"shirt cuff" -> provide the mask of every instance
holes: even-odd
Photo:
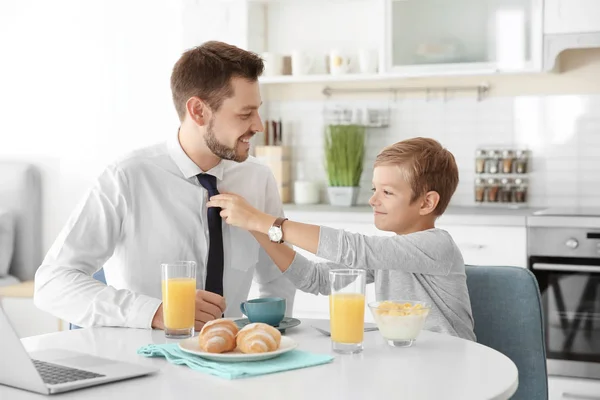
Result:
[[[329,227],[321,226],[320,229],[319,242],[316,255],[325,259],[339,264],[341,259],[342,237],[343,231]]]
[[[152,329],[152,321],[156,312],[162,303],[160,299],[142,295],[137,299],[129,312],[129,317],[126,326],[131,328],[148,329]]]
[[[287,269],[283,274],[286,278],[290,280],[297,288],[303,287],[309,275],[309,269],[314,265],[308,259],[296,252],[296,253],[292,262]]]

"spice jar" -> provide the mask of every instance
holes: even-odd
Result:
[[[528,172],[528,156],[527,151],[523,150],[518,150],[516,153],[516,161],[515,159],[516,167],[516,173],[520,174],[524,174]]]
[[[491,174],[495,174],[499,172],[499,154],[497,151],[493,150],[489,152],[488,157],[486,163],[486,172]]]
[[[505,203],[510,203],[513,201],[512,188],[511,180],[507,178],[503,178],[501,181],[501,185],[499,189],[499,192],[500,202]]]
[[[497,202],[498,200],[498,195],[499,189],[498,180],[494,178],[490,178],[489,180],[488,178],[488,187],[486,193],[487,193],[486,200],[488,202]]]
[[[527,186],[526,181],[520,178],[516,178],[515,181],[514,196],[516,204],[517,203],[525,203],[527,200]]]
[[[513,169],[514,158],[514,154],[512,150],[504,150],[502,154],[502,172],[506,174],[508,174],[512,173]]]
[[[484,179],[478,177],[475,181],[475,202],[476,202],[480,203],[485,201],[485,190],[486,188]]]
[[[485,150],[478,149],[476,152],[475,170],[477,174],[481,174],[485,172],[486,160],[486,154],[487,154]]]

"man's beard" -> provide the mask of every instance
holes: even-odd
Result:
[[[211,120],[208,125],[206,134],[205,135],[205,142],[207,146],[211,151],[215,155],[222,159],[227,160],[238,162],[243,162],[248,158],[248,154],[237,154],[237,143],[235,147],[231,148],[219,142],[215,135],[213,124],[213,120]]]

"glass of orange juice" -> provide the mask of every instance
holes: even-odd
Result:
[[[329,298],[330,308],[330,325],[332,344],[333,350],[339,353],[351,354],[361,352],[363,348],[365,297],[366,271],[359,269],[336,269],[329,272],[331,291]]]
[[[195,311],[195,295],[197,287],[196,274],[196,262],[192,261],[179,261],[177,262],[161,264],[162,272],[162,291],[163,309],[164,329],[166,338],[182,339],[190,337],[194,335]]]

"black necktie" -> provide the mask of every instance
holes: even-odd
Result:
[[[221,208],[211,207],[207,210],[209,230],[209,248],[205,289],[206,290],[223,296],[223,276],[224,262],[223,249],[222,226],[222,219],[220,215]],[[197,178],[199,182],[208,192],[209,197],[219,194],[217,187],[216,177],[208,174],[198,174]]]

